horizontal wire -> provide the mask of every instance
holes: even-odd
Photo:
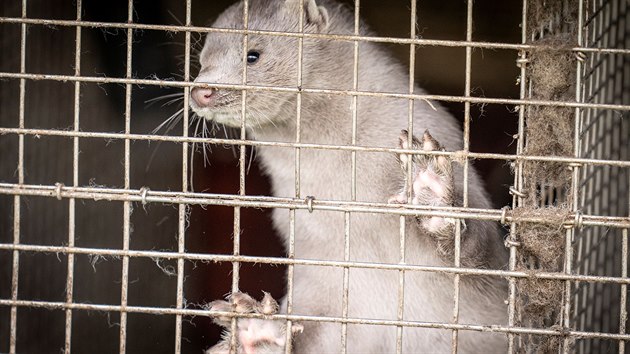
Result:
[[[160,307],[126,306],[97,304],[56,302],[48,301],[24,300],[10,300],[0,299],[0,306],[12,306],[53,309],[66,309],[96,311],[139,313],[162,315],[202,316],[219,317],[260,318],[258,319],[324,322],[371,325],[394,326],[401,326],[415,328],[427,328],[451,330],[463,330],[481,332],[489,332],[559,336],[565,337],[570,336],[581,338],[596,338],[616,340],[630,340],[630,334],[622,334],[568,330],[543,329],[522,327],[509,327],[497,325],[483,325],[461,324],[400,320],[390,320],[334,317],[330,316],[290,315],[265,315],[253,313],[238,313],[219,311],[212,311],[196,309],[180,309]]]
[[[162,141],[178,143],[200,143],[226,145],[265,146],[330,150],[396,153],[396,154],[450,156],[457,160],[466,159],[482,159],[512,161],[523,161],[556,162],[569,164],[600,165],[623,167],[630,167],[630,161],[552,156],[520,155],[492,153],[481,153],[461,151],[429,151],[382,147],[374,147],[355,145],[341,145],[286,142],[261,141],[234,139],[172,136],[145,134],[135,134],[62,130],[46,129],[8,128],[0,126],[0,135],[9,134],[31,135],[36,137],[47,136],[79,137],[88,138],[121,139],[152,141]]]
[[[382,43],[411,44],[422,46],[465,47],[493,49],[528,50],[542,47],[540,45],[494,42],[416,38],[408,38],[386,37],[353,35],[286,32],[259,30],[227,28],[219,28],[196,26],[166,25],[90,21],[58,20],[12,17],[0,17],[0,23],[52,26],[81,27],[98,28],[130,29],[165,31],[174,33],[181,32],[212,33],[241,34],[312,39],[320,39]],[[615,54],[630,55],[630,49],[612,48],[568,47],[554,47],[554,50],[590,53]]]
[[[513,216],[511,211],[493,209],[489,209],[398,204],[390,204],[375,202],[359,202],[339,200],[321,200],[307,197],[303,199],[260,196],[163,191],[153,191],[148,188],[132,189],[97,187],[79,187],[65,186],[59,183],[54,186],[0,183],[0,194],[41,196],[59,198],[71,198],[116,201],[129,201],[147,203],[151,202],[196,205],[239,206],[257,208],[277,208],[311,210],[320,210],[346,212],[357,212],[417,216],[433,216],[463,219],[511,222],[525,222],[555,225],[556,223],[542,216]],[[630,228],[630,217],[599,216],[595,215],[571,214],[562,225],[566,227],[603,226],[621,228]]]
[[[76,76],[67,75],[0,72],[0,78],[15,79],[46,80],[68,82],[81,82],[105,84],[127,84],[148,85],[164,87],[195,87],[221,89],[298,93],[331,94],[349,96],[378,97],[423,100],[423,101],[466,102],[478,104],[528,105],[560,107],[606,109],[630,111],[630,105],[593,103],[523,99],[475,97],[469,96],[418,94],[368,91],[311,88],[236,84],[190,82],[173,80],[157,79],[117,78],[112,77]]]
[[[220,254],[182,253],[170,251],[135,250],[59,246],[30,245],[26,244],[12,244],[0,243],[0,250],[40,253],[80,254],[89,256],[143,258],[176,260],[181,259],[190,261],[213,262],[217,263],[228,262],[234,262],[258,264],[318,266],[341,268],[373,269],[380,270],[423,272],[451,275],[455,274],[473,276],[488,276],[514,278],[533,280],[539,279],[561,281],[574,281],[594,283],[630,284],[630,278],[622,277],[571,274],[548,272],[524,271],[511,271],[505,270],[461,267],[381,263],[362,261],[344,261],[291,258]]]
[[[212,33],[259,35],[296,38],[367,42],[405,44],[412,44],[422,46],[466,47],[494,49],[529,50],[542,47],[540,45],[460,40],[447,40],[416,38],[405,38],[351,35],[306,33],[243,29],[216,28],[199,26],[166,25],[131,23],[124,23],[89,21],[63,20],[5,17],[0,17],[0,23],[41,25],[48,26],[61,26],[97,28],[128,29],[153,30],[164,31],[176,33],[181,32]],[[630,49],[612,48],[570,47],[554,47],[553,50],[592,53],[619,54],[626,55],[630,54]]]

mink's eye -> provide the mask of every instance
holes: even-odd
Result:
[[[247,54],[247,62],[248,64],[252,64],[257,62],[260,56],[260,53],[257,51],[249,51]]]

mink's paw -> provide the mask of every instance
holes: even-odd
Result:
[[[235,338],[237,346],[230,352],[231,334],[231,316],[219,316],[214,318],[214,322],[226,328],[221,342],[206,350],[205,354],[226,354],[231,352],[239,354],[284,353],[286,341],[286,321],[256,318],[237,318]],[[251,314],[273,315],[278,312],[278,303],[266,292],[261,302],[257,301],[247,294],[243,293],[235,293],[227,297],[227,301],[219,300],[211,302],[207,307],[211,311],[219,311]],[[303,327],[293,322],[291,330],[293,335],[302,331]]]
[[[410,194],[411,204],[417,205],[440,206],[452,206],[454,202],[454,184],[452,162],[444,156],[430,155],[414,155],[400,154],[398,157],[406,180],[408,169],[408,160],[411,156],[411,190],[407,190],[407,182],[401,192],[389,198],[388,203],[406,204]],[[403,149],[421,149],[425,151],[444,151],[440,145],[430,134],[427,129],[423,135],[422,139],[417,139],[414,135],[411,144],[409,144],[407,131],[403,130],[399,138],[399,147]],[[444,237],[451,235],[456,221],[452,218],[434,217],[421,217],[420,225],[433,235]]]

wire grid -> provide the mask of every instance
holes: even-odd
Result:
[[[238,30],[195,27],[190,26],[191,0],[186,1],[186,23],[181,26],[146,25],[133,23],[133,0],[128,1],[128,23],[85,22],[81,18],[81,2],[77,1],[77,16],[75,21],[28,18],[23,0],[21,18],[0,18],[0,23],[12,23],[21,25],[20,73],[0,72],[0,78],[20,81],[20,114],[18,128],[0,127],[0,134],[12,134],[18,137],[18,183],[0,183],[0,193],[14,196],[13,223],[13,242],[0,244],[0,249],[13,251],[11,299],[0,299],[0,305],[11,307],[10,334],[10,353],[16,353],[17,321],[18,308],[64,309],[65,313],[65,352],[71,352],[73,312],[81,310],[120,312],[119,352],[127,351],[127,313],[175,314],[175,352],[181,352],[182,316],[208,316],[208,311],[185,308],[183,298],[184,260],[232,262],[232,291],[239,291],[239,266],[244,262],[288,265],[288,313],[272,316],[289,321],[326,321],[342,324],[342,343],[345,352],[347,324],[397,326],[397,352],[402,352],[402,327],[438,328],[452,331],[452,351],[457,352],[458,331],[479,331],[507,333],[511,352],[515,351],[514,339],[519,335],[530,334],[585,338],[618,341],[620,353],[630,336],[625,333],[627,272],[627,240],[630,223],[626,205],[625,213],[610,212],[600,207],[605,203],[595,196],[606,193],[608,206],[612,195],[628,196],[627,183],[628,155],[610,153],[623,139],[630,107],[627,100],[613,101],[595,92],[602,79],[602,68],[617,69],[612,64],[598,65],[609,58],[620,58],[625,62],[630,50],[616,47],[599,47],[588,41],[568,50],[590,56],[590,67],[598,68],[585,77],[588,84],[577,85],[576,102],[529,100],[525,80],[527,66],[521,65],[521,94],[519,99],[471,97],[471,53],[474,48],[501,48],[519,51],[522,60],[533,46],[526,42],[527,1],[523,3],[523,44],[476,42],[472,40],[472,0],[467,1],[466,41],[416,39],[416,3],[411,1],[411,35],[408,39],[359,36],[360,2],[355,0],[355,33],[351,36],[251,31],[247,29],[248,6],[244,7],[244,30]],[[495,221],[509,224],[515,221],[508,209],[468,208],[467,183],[469,159],[493,159],[513,163],[515,167],[514,191],[518,191],[523,184],[522,161],[556,161],[573,167],[573,185],[587,181],[573,192],[581,191],[585,209],[573,204],[574,219],[567,222],[567,251],[571,251],[576,228],[585,227],[594,231],[580,236],[579,249],[608,249],[607,243],[599,236],[604,228],[622,235],[621,273],[592,274],[596,263],[577,260],[578,273],[572,272],[572,257],[568,256],[564,273],[531,273],[514,270],[517,246],[510,247],[510,266],[508,270],[475,269],[460,267],[459,260],[461,224],[456,227],[456,253],[454,266],[405,265],[405,217],[432,216]],[[239,85],[212,85],[217,87],[242,90],[242,125],[239,139],[205,139],[188,136],[188,112],[184,110],[184,129],[181,136],[167,136],[132,134],[130,129],[132,85],[156,85],[182,88],[186,107],[190,88],[206,86],[190,81],[190,32],[244,33],[244,48],[249,34],[296,37],[299,41],[298,58],[302,60],[302,42],[306,37],[354,41],[354,81],[352,90],[307,89],[301,87],[301,64],[296,87],[273,87],[246,85],[246,65],[243,65],[243,83]],[[384,203],[356,202],[356,151],[440,155],[464,160],[464,207],[389,206]],[[464,149],[456,152],[420,152],[412,150],[356,146],[357,100],[361,96],[402,98],[409,99],[409,132],[413,131],[413,107],[417,99],[464,103]],[[324,93],[351,96],[354,109],[352,145],[301,144],[299,129],[294,143],[251,141],[245,139],[246,92],[255,90],[293,92],[297,95],[298,108],[296,114],[299,127],[302,93]],[[591,288],[610,284],[618,287],[620,315],[618,333],[607,332],[612,327],[589,327],[593,323],[583,319],[576,330],[567,321],[563,329],[518,327],[514,317],[514,281],[519,278],[557,279],[565,281],[568,295],[572,284],[587,284]],[[576,128],[576,148],[574,157],[523,156],[525,108],[534,105],[574,107],[576,127],[587,126],[582,136]],[[408,94],[358,91],[358,44],[362,41],[410,44],[410,80]],[[133,30],[185,31],[185,75],[182,81],[135,79],[132,74]],[[341,318],[291,314],[293,265],[315,265],[344,268],[343,312]],[[352,152],[352,198],[348,201],[321,200],[300,196],[300,153],[301,149],[343,150]],[[398,312],[398,320],[373,320],[347,317],[349,268],[398,270],[400,274]],[[182,143],[182,191],[154,191],[147,188],[132,189],[129,182],[130,144],[135,141],[166,141]],[[206,143],[239,146],[239,193],[235,195],[188,192],[188,143]],[[400,264],[378,264],[349,261],[350,213],[388,213],[400,215]],[[245,196],[245,150],[246,146],[278,146],[295,150],[295,198]],[[459,291],[459,276],[468,274],[506,277],[510,280],[509,305],[508,326],[488,326],[458,323]],[[296,210],[326,210],[343,212],[345,216],[344,261],[331,261],[296,259],[293,254]],[[419,46],[465,47],[466,51],[466,87],[462,96],[414,94],[415,48]],[[453,323],[440,323],[403,320],[404,273],[420,271],[453,274],[455,289],[453,297]],[[50,25],[73,27],[76,31],[75,75],[27,74],[25,65],[27,26]],[[240,254],[240,209],[253,208],[287,208],[291,222],[288,258],[244,256]],[[70,81],[75,83],[74,123],[72,131],[24,128],[26,82],[38,80]],[[512,104],[519,107],[518,149],[515,155],[470,152],[470,104]],[[73,140],[73,186],[24,184],[24,140],[25,136],[57,136]],[[186,210],[190,205],[220,205],[234,207],[234,242],[232,255],[198,254],[185,251]],[[74,258],[76,254],[122,256],[122,275],[120,305],[89,304],[73,301]],[[172,259],[177,261],[177,299],[175,308],[130,306],[127,301],[129,281],[129,261],[133,258]],[[29,245],[20,242],[20,200],[21,196],[41,196],[68,200],[68,246]],[[18,290],[20,255],[25,252],[54,252],[68,256],[65,302],[20,300]],[[129,243],[131,231],[130,218],[132,203],[170,203],[178,206],[179,227],[177,252],[130,250]],[[76,200],[104,199],[123,203],[123,245],[121,249],[75,247]],[[81,132],[79,122],[80,84],[85,82],[125,84],[125,133]],[[81,76],[81,30],[85,28],[119,28],[127,31],[126,74],[123,79]],[[124,188],[81,187],[78,180],[80,140],[92,138],[120,139],[124,141]],[[587,29],[596,39],[614,11],[602,11],[609,3],[600,2],[593,8]],[[625,170],[626,190],[622,179],[618,183],[618,189],[601,189],[609,177],[593,172],[597,170]],[[588,304],[598,295],[591,290],[586,297],[577,297],[575,301]],[[619,125],[611,128],[607,124],[614,121],[613,110],[621,112],[627,119],[617,119]],[[518,220],[545,223],[545,219],[530,216]],[[569,300],[563,306],[567,314],[575,304]],[[513,207],[519,206],[520,196],[515,192]],[[605,13],[610,17],[598,21],[596,15]],[[580,19],[584,18],[583,6],[580,2]],[[589,150],[587,140],[598,147]],[[618,210],[624,210],[624,204],[617,203]],[[588,93],[579,91],[588,86]],[[578,61],[578,73],[583,68]]]
[[[576,284],[573,318],[576,327],[582,330],[625,333],[627,324],[627,285]],[[620,277],[628,277],[628,230],[591,227],[579,233],[576,240],[576,271],[581,274],[608,274]],[[628,186],[629,175],[627,170],[607,167],[584,166],[579,187],[582,191],[580,203],[586,213],[624,216],[630,213],[630,192]],[[620,160],[630,160],[630,147],[627,142],[630,131],[627,115],[609,111],[586,110],[581,131],[581,152],[584,157],[613,157]],[[584,83],[583,102],[629,102],[628,91],[628,59],[624,57],[595,55],[589,58],[583,69]],[[593,1],[590,7],[584,32],[585,39],[590,46],[628,45],[627,35],[630,14],[627,2],[617,1],[606,2]],[[577,351],[584,353],[604,353],[616,349],[621,353],[625,352],[626,342],[612,343],[598,339],[578,341]]]

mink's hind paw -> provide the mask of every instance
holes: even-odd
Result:
[[[221,342],[206,350],[205,354],[226,354],[231,352],[239,354],[284,353],[286,341],[286,321],[257,318],[236,318],[236,331],[234,335],[236,340],[236,347],[230,352],[231,332],[231,316],[218,316],[214,318],[214,322],[226,328]],[[247,294],[238,292],[228,296],[227,301],[220,300],[214,301],[207,305],[210,311],[219,311],[252,314],[273,315],[278,312],[278,303],[266,292],[261,302],[257,301]],[[303,326],[293,323],[291,329],[292,335],[302,331]]]
[[[389,198],[388,203],[406,204],[410,195],[411,204],[417,205],[440,206],[454,206],[454,184],[452,163],[446,156],[432,155],[414,155],[400,154],[398,157],[406,180],[409,166],[407,161],[411,156],[411,190],[407,190],[407,182],[401,192]],[[439,239],[443,238],[452,237],[456,219],[440,217],[422,217],[418,219],[422,227]],[[414,136],[410,145],[408,138],[408,132],[404,129],[399,138],[399,147],[403,149],[420,149],[426,151],[440,151],[444,150],[437,141],[430,134],[427,129],[420,140]]]

